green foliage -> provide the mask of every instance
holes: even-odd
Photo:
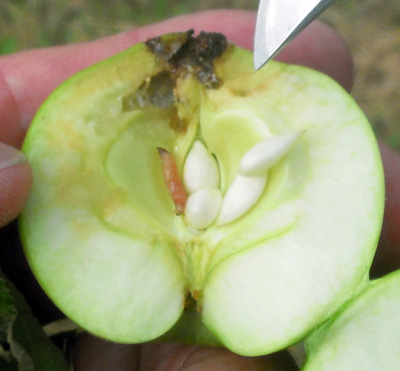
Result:
[[[0,55],[9,54],[10,54],[17,51],[18,49],[18,43],[16,39],[11,37],[8,37],[0,39]]]
[[[0,370],[9,370],[68,371],[69,368],[63,356],[59,350],[44,334],[40,325],[36,318],[34,318],[27,304],[22,296],[0,271]]]

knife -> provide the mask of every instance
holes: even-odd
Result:
[[[257,16],[254,44],[254,67],[257,70],[280,51],[281,49],[299,33],[324,10],[334,1],[332,0],[261,0]]]

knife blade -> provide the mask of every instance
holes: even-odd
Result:
[[[332,0],[261,0],[257,16],[254,44],[254,66],[256,71],[275,55],[324,10],[334,1]]]

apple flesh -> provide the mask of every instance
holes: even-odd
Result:
[[[306,342],[307,346],[308,359],[303,371],[354,370],[372,371],[376,370],[395,371],[400,369],[400,290],[400,270],[374,281],[357,297],[351,301],[334,317],[312,335]]]
[[[376,140],[365,117],[349,95],[328,77],[306,68],[271,62],[257,72],[253,70],[252,54],[226,42],[222,35],[201,33],[197,38],[189,32],[166,35],[143,43],[77,74],[57,89],[39,109],[22,148],[32,165],[34,182],[30,197],[20,220],[22,241],[29,264],[46,293],[65,314],[86,330],[100,337],[122,343],[138,343],[153,340],[168,332],[179,339],[191,342],[221,344],[239,354],[258,355],[277,351],[303,338],[367,285],[369,268],[375,251],[382,221],[384,194],[383,172]],[[162,148],[173,155],[180,173],[194,141],[200,140],[216,160],[219,168],[219,189],[224,196],[236,176],[242,157],[254,146],[270,138],[294,132],[305,132],[286,155],[268,170],[268,178],[262,195],[248,212],[226,225],[212,225],[195,233],[188,227],[184,215],[177,215],[163,178],[163,172],[157,148]]]

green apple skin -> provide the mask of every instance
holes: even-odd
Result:
[[[200,318],[183,336],[185,341],[220,344],[242,355],[267,354],[289,346],[307,335],[365,287],[381,227],[384,199],[383,171],[377,144],[368,122],[351,97],[331,79],[313,70],[271,62],[257,72],[253,70],[252,53],[229,44],[213,61],[213,72],[206,65],[207,79],[184,64],[171,68],[172,54],[191,37],[186,33],[163,36],[153,43],[141,44],[75,75],[56,90],[40,108],[27,135],[23,149],[32,166],[34,182],[30,197],[20,220],[22,241],[29,264],[46,293],[65,314],[86,330],[100,337],[122,343],[138,343],[156,339],[169,331],[179,340],[180,319],[188,324],[187,307],[194,309]],[[184,216],[177,216],[163,180],[157,148],[162,147],[174,155],[180,172],[193,142],[200,138],[217,160],[221,176],[220,187],[224,194],[235,176],[240,160],[249,148],[268,137],[294,131],[306,131],[299,143],[269,171],[267,186],[260,200],[246,215],[223,227],[212,226],[199,234],[194,234],[186,227]]]
[[[400,289],[400,271],[396,271],[384,277],[371,282],[363,292],[347,304],[338,313],[311,336],[306,343],[307,347],[308,359],[303,369],[305,371],[311,371],[315,370],[322,371],[335,370],[358,371],[373,371],[377,370],[396,371],[400,369]]]

